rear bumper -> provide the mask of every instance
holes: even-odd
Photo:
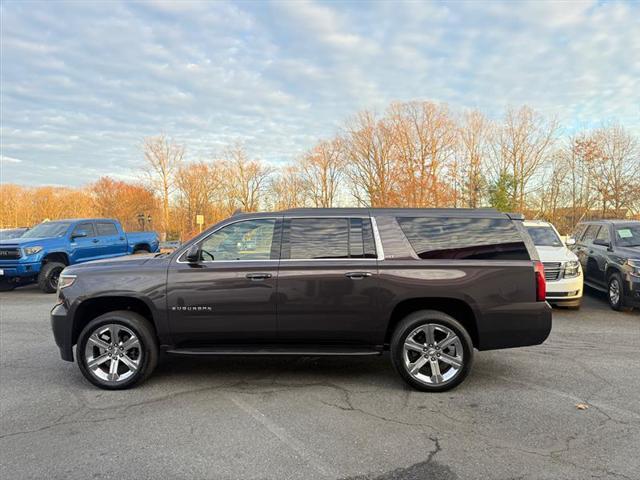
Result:
[[[72,334],[72,322],[68,315],[68,311],[64,304],[58,304],[53,307],[50,315],[52,328],[54,339],[60,351],[61,359],[72,362],[74,361],[73,353]]]
[[[479,341],[478,350],[486,350],[508,348],[536,345],[543,343],[549,335],[552,327],[552,307],[546,302],[528,302],[524,303],[507,304],[499,307],[495,307],[485,313],[478,327]]]

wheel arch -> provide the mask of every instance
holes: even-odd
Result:
[[[134,253],[139,250],[143,250],[142,249],[146,250],[150,252],[152,251],[151,246],[146,242],[141,242],[134,245],[132,251]]]
[[[62,263],[67,266],[70,264],[68,254],[65,252],[50,252],[45,255],[42,260],[42,264],[53,262],[58,262]]]
[[[153,330],[157,338],[158,330],[156,323],[157,317],[154,307],[145,300],[136,296],[116,295],[105,295],[87,298],[75,307],[73,312],[72,345],[76,344],[81,331],[91,320],[101,315],[109,312],[123,310],[135,312],[145,318],[149,323]]]
[[[472,340],[474,348],[478,348],[479,344],[478,317],[469,303],[461,299],[445,297],[417,297],[401,300],[394,308],[390,317],[385,336],[385,345],[389,344],[394,331],[399,322],[408,315],[413,312],[421,310],[436,310],[448,314],[454,318],[464,326]]]

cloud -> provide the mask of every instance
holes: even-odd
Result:
[[[344,121],[360,109],[383,110],[391,101],[425,99],[446,102],[455,108],[479,108],[497,118],[507,106],[525,103],[548,115],[557,115],[568,129],[617,119],[632,129],[640,130],[640,54],[639,4],[631,2],[521,2],[516,10],[510,2],[425,2],[321,3],[309,1],[256,3],[208,2],[160,2],[3,2],[2,6],[2,126],[3,182],[81,184],[112,173],[134,178],[143,162],[141,147],[143,137],[163,132],[186,144],[190,160],[214,156],[227,143],[242,140],[252,154],[275,164],[291,160],[322,137],[333,135]],[[21,165],[3,158],[23,159]]]
[[[12,163],[18,164],[16,163],[22,163],[22,160],[17,158],[1,155],[0,156],[0,163],[5,163],[3,162]]]

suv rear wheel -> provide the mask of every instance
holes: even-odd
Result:
[[[407,383],[417,389],[424,391],[445,391],[453,388],[462,382],[469,372],[473,361],[473,346],[470,336],[463,326],[452,317],[440,311],[422,310],[413,313],[404,318],[395,329],[391,342],[391,357],[394,367]]]
[[[154,332],[145,318],[135,313],[128,311],[116,311],[106,313],[89,322],[78,338],[77,349],[78,365],[84,376],[93,384],[104,389],[123,389],[128,388],[146,379],[155,369],[158,359],[158,345]]]

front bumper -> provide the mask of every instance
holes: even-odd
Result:
[[[547,288],[546,299],[549,303],[566,306],[578,306],[583,295],[583,276],[581,275],[571,278],[565,278],[555,281],[547,281]]]
[[[12,279],[17,277],[20,278],[34,277],[40,272],[41,262],[37,261],[38,262],[0,262],[0,270],[2,270],[2,274],[0,278]]]
[[[635,276],[628,274],[624,286],[625,301],[624,299],[625,304],[631,307],[640,308],[640,277]]]
[[[51,320],[51,324],[55,341],[60,351],[61,358],[66,361],[74,362],[72,338],[72,331],[73,325],[68,315],[68,311],[65,305],[62,303],[54,306],[50,313]]]

